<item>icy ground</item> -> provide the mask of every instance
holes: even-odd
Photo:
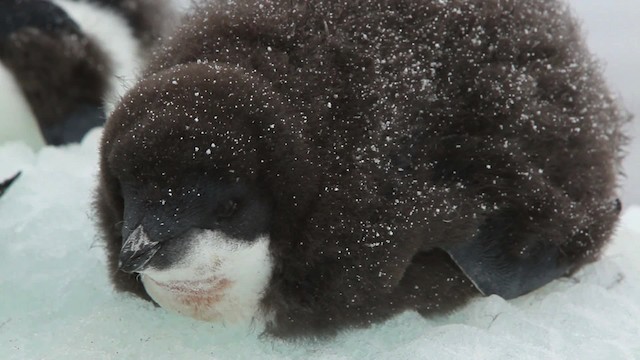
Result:
[[[176,316],[141,300],[113,292],[107,278],[103,247],[97,240],[90,205],[96,170],[99,131],[93,131],[82,144],[61,148],[47,147],[35,154],[24,145],[15,143],[0,146],[0,178],[6,178],[17,169],[23,169],[23,175],[0,200],[0,359],[361,359],[640,359],[640,207],[627,209],[621,227],[603,259],[579,272],[575,278],[559,280],[540,290],[510,302],[494,297],[479,299],[463,309],[447,317],[426,320],[414,313],[407,313],[370,329],[346,332],[333,341],[295,344],[259,338],[258,332],[243,328],[210,324]]]

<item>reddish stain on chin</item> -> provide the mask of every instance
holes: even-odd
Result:
[[[214,286],[203,289],[185,289],[184,284],[180,285],[180,289],[171,289],[177,292],[176,300],[181,303],[183,308],[188,315],[200,320],[211,321],[218,321],[222,316],[218,311],[213,311],[216,305],[222,301],[225,296],[225,290],[231,287],[233,283],[227,279],[221,279],[216,281]]]
[[[168,297],[164,297],[165,301],[158,301],[162,306],[166,306],[181,314],[205,321],[218,321],[223,318],[222,309],[216,309],[225,298],[225,293],[234,283],[228,279],[214,277],[210,279],[194,281],[177,281],[165,283],[150,279],[156,284],[167,292]]]
[[[227,279],[222,279],[217,281],[213,287],[202,289],[197,289],[181,290],[182,294],[179,295],[180,301],[187,306],[196,308],[200,307],[209,308],[223,299],[225,290],[232,286],[232,282]]]

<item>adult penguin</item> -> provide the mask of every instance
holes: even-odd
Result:
[[[596,258],[611,235],[620,210],[616,187],[624,138],[621,127],[629,118],[611,95],[566,6],[559,1],[449,0],[326,1],[237,0],[212,2],[201,9],[163,46],[139,83],[124,97],[106,124],[102,144],[96,207],[108,254],[110,275],[116,288],[150,299],[173,311],[204,320],[230,321],[242,318],[263,318],[268,332],[277,336],[326,335],[348,326],[362,327],[411,308],[427,316],[455,309],[474,296],[495,294],[512,299],[571,273]]]
[[[114,102],[124,94],[125,88],[135,82],[137,72],[154,43],[172,25],[174,17],[165,1],[133,0],[119,1],[111,0],[77,1],[65,0],[8,0],[0,2],[0,144],[9,141],[22,141],[36,150],[45,145],[62,145],[79,141],[90,129],[102,125]]]
[[[0,75],[3,80],[1,89],[3,101],[0,117],[0,142],[23,139],[36,148],[44,143],[58,145],[79,141],[89,129],[103,124],[105,117],[105,101],[114,101],[124,93],[124,88],[135,81],[137,68],[141,65],[145,52],[171,22],[167,6],[162,1],[152,5],[148,0],[127,1],[7,0],[0,5]],[[35,123],[41,134],[31,134]]]

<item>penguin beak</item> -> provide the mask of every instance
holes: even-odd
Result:
[[[128,237],[122,246],[119,258],[119,270],[128,273],[133,273],[142,271],[148,263],[159,250],[161,246],[161,242],[152,241],[145,232],[142,226],[138,226]]]

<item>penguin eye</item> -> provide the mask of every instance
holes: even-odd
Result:
[[[220,219],[227,219],[232,217],[236,212],[238,208],[238,202],[234,200],[227,200],[219,209],[217,216]]]

